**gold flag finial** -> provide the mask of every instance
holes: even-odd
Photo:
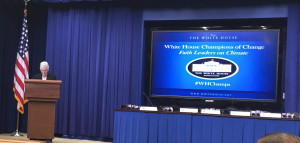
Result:
[[[31,0],[24,0],[25,4],[24,14],[27,16],[27,3]]]

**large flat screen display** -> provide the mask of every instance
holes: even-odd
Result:
[[[264,30],[260,29],[258,30],[153,30],[151,43],[152,48],[151,55],[151,84],[150,92],[152,97],[160,96],[165,97],[175,97],[198,98],[218,99],[251,100],[276,101],[278,69],[279,37],[280,29],[270,29]]]

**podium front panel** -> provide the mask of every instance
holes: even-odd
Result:
[[[27,133],[27,137],[31,139],[53,139],[54,137],[55,111],[55,102],[31,101],[30,100],[28,107],[28,122]]]
[[[28,79],[26,80],[25,81],[25,95],[29,101],[28,110],[28,121],[27,134],[27,138],[34,139],[52,139],[54,138],[55,116],[55,104],[60,95],[61,80],[44,80]]]

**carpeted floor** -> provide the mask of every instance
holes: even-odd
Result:
[[[52,141],[52,143],[113,143],[111,142],[96,141],[88,140],[82,140],[74,139],[70,139],[55,137]],[[25,133],[20,133],[24,136],[16,137],[17,136],[13,136],[12,137],[10,133],[0,133],[0,138],[5,139],[11,139],[26,140],[30,140],[27,138],[27,134]]]

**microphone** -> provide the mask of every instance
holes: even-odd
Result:
[[[147,98],[147,101],[152,105],[150,106],[154,106],[147,94],[144,92],[141,93]]]

